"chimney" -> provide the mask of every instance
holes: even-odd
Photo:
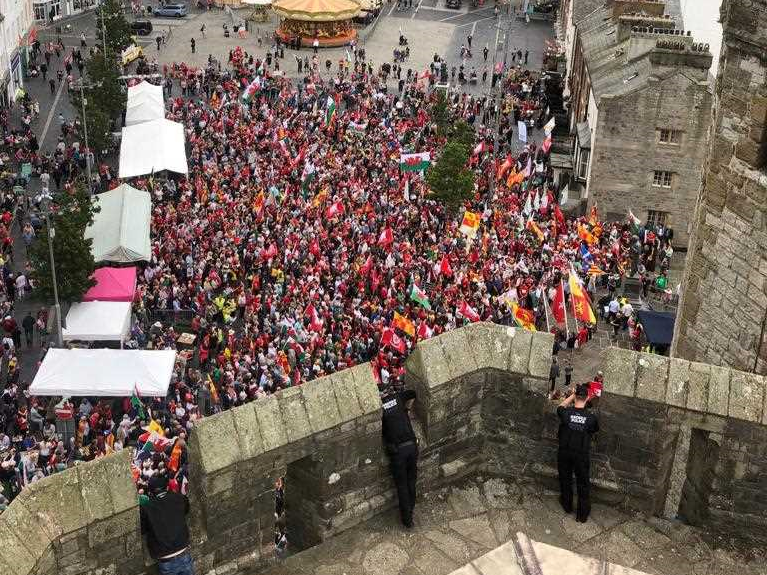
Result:
[[[617,41],[621,42],[626,40],[630,37],[632,30],[639,29],[654,29],[666,31],[674,29],[676,25],[675,21],[668,15],[659,16],[653,16],[643,13],[631,13],[622,15],[618,18],[617,33]]]

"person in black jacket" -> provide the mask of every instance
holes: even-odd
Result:
[[[578,499],[576,518],[577,522],[586,522],[590,512],[590,448],[591,436],[600,430],[596,416],[585,408],[588,398],[588,384],[578,384],[574,392],[557,407],[557,414],[560,424],[558,434],[559,441],[558,460],[558,467],[560,487],[560,502],[566,513],[572,512],[573,505],[572,479],[575,474]]]
[[[397,490],[401,519],[406,528],[413,528],[413,514],[416,496],[417,465],[418,451],[417,440],[409,416],[409,412],[416,397],[415,391],[407,390],[399,392],[391,390],[382,397],[383,410],[382,419],[382,431],[384,444],[390,459],[391,470]]]
[[[161,575],[194,575],[193,561],[189,551],[189,532],[185,517],[189,511],[189,500],[182,494],[167,491],[167,477],[155,476],[149,481],[150,499],[140,507],[142,531],[146,536],[150,553],[157,562],[158,570]]]

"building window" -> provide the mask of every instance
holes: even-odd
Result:
[[[658,142],[666,144],[679,144],[681,141],[681,136],[682,132],[680,130],[670,129],[658,129]]]
[[[669,217],[669,213],[661,211],[648,210],[647,215],[647,227],[653,229],[654,229],[658,226],[666,227],[668,225]]]
[[[671,188],[673,172],[660,170],[655,170],[653,180],[653,186],[658,187]]]
[[[589,162],[590,156],[590,149],[581,148],[578,160],[577,171],[577,178],[584,181],[587,179]]]

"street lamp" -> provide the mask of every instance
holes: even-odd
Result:
[[[84,135],[84,140],[86,151],[86,170],[88,182],[88,194],[92,195],[93,183],[91,169],[91,152],[88,141],[88,136],[86,112],[87,101],[84,92],[85,88],[91,88],[100,86],[100,84],[92,85],[85,85],[81,78],[78,87],[81,99],[82,112]]]
[[[499,134],[501,110],[496,110],[496,103],[498,94],[501,90],[503,75],[506,69],[509,43],[508,38],[512,30],[512,19],[510,18],[508,23],[508,27],[503,27],[500,22],[500,12],[499,15],[499,23],[495,26],[498,30],[503,32],[503,65],[495,87],[491,85],[490,89],[491,101],[491,109],[495,115],[494,120],[494,135],[492,157],[492,171],[486,205],[493,199],[496,183],[495,167],[497,162],[497,156],[499,141]],[[493,62],[494,68],[497,60],[499,42],[496,40]]]
[[[55,236],[55,230],[51,225],[49,200],[45,199],[42,211],[45,218],[47,233],[49,253],[54,296],[54,305],[56,321],[56,334],[58,347],[63,347],[63,334],[61,316],[61,309],[58,294],[57,280],[53,247],[53,240]]]

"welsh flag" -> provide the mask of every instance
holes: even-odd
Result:
[[[336,201],[329,206],[326,211],[325,215],[327,219],[331,219],[339,215],[343,214],[345,210],[342,201]]]
[[[409,295],[410,299],[418,303],[426,309],[431,310],[430,302],[426,293],[419,286],[414,283],[411,288],[410,294]]]
[[[391,228],[387,227],[381,233],[378,240],[378,244],[381,246],[385,246],[393,243],[393,232]]]
[[[372,256],[368,256],[366,260],[362,265],[359,270],[362,276],[366,276],[369,272],[372,266],[373,262]]]
[[[460,229],[461,233],[467,236],[474,237],[476,234],[480,221],[480,214],[472,212],[467,210],[465,211]]]
[[[242,98],[245,103],[250,102],[256,94],[260,91],[261,87],[261,77],[257,76],[251,83],[246,87],[243,93]]]
[[[426,170],[429,166],[431,161],[430,156],[430,152],[421,152],[423,153],[405,154],[401,154],[400,159],[400,169],[403,171],[421,171]]]
[[[487,148],[486,142],[483,140],[474,148],[473,153],[474,156],[478,155],[484,152]]]
[[[633,230],[634,233],[638,233],[639,229],[641,226],[641,221],[635,216],[631,210],[629,210],[628,214],[628,218],[629,222],[632,226]]]
[[[393,349],[404,355],[407,349],[407,347],[404,339],[398,336],[392,328],[383,328],[382,333],[381,342],[382,346],[388,346]]]
[[[309,304],[306,308],[304,312],[310,319],[310,329],[313,331],[318,332],[322,330],[323,326],[323,322],[320,318],[313,304]]]
[[[421,322],[418,327],[416,332],[419,340],[423,340],[432,337],[433,331],[425,322]]]
[[[328,96],[326,107],[326,113],[325,118],[326,126],[329,126],[333,120],[336,114],[336,104],[334,99],[330,96]]]
[[[465,301],[461,301],[456,311],[463,317],[467,319],[472,322],[477,322],[481,319],[478,313]]]

